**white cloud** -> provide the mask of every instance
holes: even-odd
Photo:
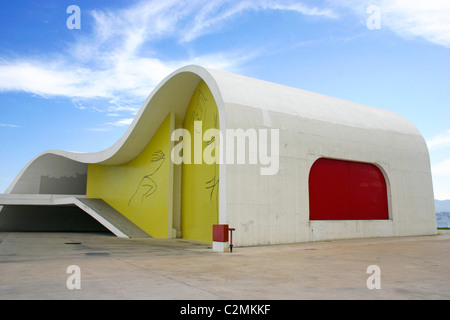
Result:
[[[435,199],[442,200],[450,199],[450,159],[447,159],[437,164],[432,166],[431,170],[433,175],[433,183],[434,189]]]
[[[448,130],[427,141],[428,148],[431,150],[442,149],[440,148],[450,147],[450,130]]]
[[[23,91],[45,96],[61,96],[84,99],[95,98],[106,98],[120,106],[126,100],[141,103],[157,83],[174,70],[184,65],[193,63],[224,70],[237,71],[239,66],[258,55],[258,50],[252,47],[251,54],[243,53],[244,48],[231,48],[225,51],[200,54],[186,52],[184,57],[171,60],[163,59],[154,42],[163,38],[176,42],[184,43],[192,41],[204,35],[216,32],[244,13],[266,10],[281,10],[297,12],[303,15],[337,18],[337,7],[350,7],[364,19],[368,17],[366,11],[369,4],[379,5],[381,9],[382,28],[389,28],[403,36],[419,36],[438,44],[450,46],[450,1],[446,0],[412,1],[404,0],[368,0],[358,1],[342,0],[330,1],[327,9],[301,2],[289,0],[236,1],[232,0],[189,1],[167,0],[165,1],[141,1],[128,8],[114,11],[98,10],[83,13],[90,14],[94,20],[94,26],[90,33],[82,35],[63,53],[51,53],[53,60],[46,58],[31,60],[24,57],[14,60],[0,60],[0,91]]]
[[[298,1],[280,0],[276,1],[272,0],[266,0],[254,1],[250,0],[244,1],[209,1],[207,5],[201,7],[197,15],[193,18],[193,23],[183,30],[181,35],[181,41],[188,42],[193,40],[203,35],[213,32],[227,21],[246,12],[252,12],[264,10],[294,11],[303,15],[314,16],[320,16],[330,18],[334,18],[337,14],[330,8],[323,9],[313,6],[308,6]]]
[[[88,128],[85,130],[90,131],[99,132],[110,131],[114,128],[121,127],[126,127],[130,125],[134,119],[135,118],[126,118],[115,121],[104,123],[94,128]],[[118,117],[123,115],[117,114],[108,114],[107,116]]]
[[[80,97],[89,98],[110,96],[114,87],[108,86],[105,82],[108,82],[113,73],[112,71],[98,71],[80,67],[72,67],[69,61],[51,62],[43,61],[29,61],[24,59],[13,61],[0,63],[0,90],[5,91],[24,91],[33,93],[44,96],[48,95],[55,96]]]
[[[431,170],[433,177],[433,184],[434,188],[435,198],[441,200],[450,199],[450,159],[447,159],[432,165]],[[450,150],[450,129],[443,132],[426,141],[431,154],[438,153],[442,153],[441,157],[448,158],[448,154],[447,150]]]
[[[398,34],[408,37],[421,37],[433,43],[445,46],[450,48],[450,2],[446,0],[408,1],[404,0],[388,1],[384,0],[381,5],[382,13],[382,19],[386,25]]]
[[[325,8],[311,7],[297,1],[284,2],[270,1],[261,1],[261,5],[262,9],[269,10],[278,10],[295,11],[302,14],[312,16],[323,16],[331,18],[337,18],[337,13],[331,8]]]
[[[6,127],[17,128],[21,128],[21,126],[15,125],[14,124],[10,124],[0,123],[0,127]]]
[[[117,126],[121,127],[124,126],[129,126],[132,122],[134,118],[125,118],[127,119],[123,119],[113,122],[106,123],[107,126]]]
[[[402,37],[409,38],[413,38],[417,37],[422,38],[432,43],[446,47],[450,47],[450,1],[446,0],[363,0],[358,2],[350,0],[329,0],[330,6],[339,6],[349,8],[359,16],[364,24],[369,16],[366,11],[371,4],[380,7],[381,19],[381,29],[386,28],[391,30]]]
[[[433,166],[432,167],[432,171],[433,175],[436,175],[450,177],[450,159],[447,159]]]
[[[224,22],[250,10],[290,10],[306,15],[333,16],[332,11],[304,5],[298,2],[283,0],[273,1],[269,0],[257,1],[212,0],[208,1],[196,0],[182,1],[174,0],[164,1],[141,1],[128,8],[114,11],[98,10],[82,13],[89,14],[95,21],[90,33],[83,33],[74,43],[70,44],[66,52],[51,53],[52,61],[45,57],[33,60],[24,57],[14,60],[0,60],[0,91],[23,91],[44,96],[61,96],[77,99],[77,108],[87,108],[87,103],[80,103],[80,100],[102,98],[110,102],[105,111],[112,112],[125,111],[124,104],[129,111],[135,112],[151,91],[163,78],[177,68],[189,64],[200,64],[208,67],[233,71],[241,64],[259,54],[254,47],[251,54],[244,52],[242,48],[232,48],[224,51],[200,54],[186,52],[184,57],[172,60],[163,60],[153,43],[161,38],[170,39],[176,43],[185,43],[221,28]],[[138,103],[130,108],[129,103]],[[99,110],[97,106],[90,109]]]

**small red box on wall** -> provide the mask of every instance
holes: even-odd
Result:
[[[228,242],[228,224],[221,224],[217,225],[213,225],[213,241],[222,242]]]

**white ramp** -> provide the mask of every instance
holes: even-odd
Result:
[[[52,206],[71,205],[75,205],[87,213],[114,234],[118,237],[129,238],[150,238],[152,237],[145,232],[124,216],[119,212],[113,208],[102,199],[94,199],[86,198],[86,196],[74,195],[60,195],[38,194],[0,194],[0,206],[11,206],[18,205],[37,206],[48,205]]]
[[[89,214],[112,232],[118,237],[139,238],[150,238],[150,236],[119,212],[113,208],[102,199],[79,198],[75,198],[74,204]]]

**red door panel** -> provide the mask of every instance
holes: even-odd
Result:
[[[310,220],[358,220],[381,219],[388,219],[387,191],[385,179],[379,168],[372,164],[357,162],[321,158],[314,163],[311,169],[309,179]]]

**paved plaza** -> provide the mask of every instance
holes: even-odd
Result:
[[[234,247],[232,253],[214,253],[207,244],[180,239],[128,239],[118,238],[108,233],[0,233],[0,299],[112,299],[217,300],[238,299],[247,300],[368,299],[450,299],[450,234],[440,234],[435,236],[359,239],[252,247]],[[367,283],[376,274],[367,272],[368,267],[373,265],[379,268],[378,281],[381,289],[369,289]],[[77,266],[80,288],[68,289],[75,273],[69,266]]]

